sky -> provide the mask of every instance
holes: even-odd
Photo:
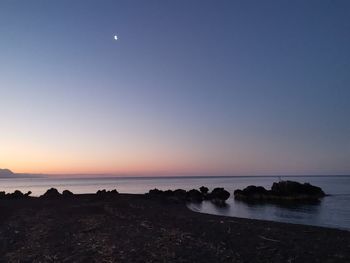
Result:
[[[1,0],[0,5],[0,166],[21,173],[146,175],[257,175],[350,174],[350,2],[346,0],[325,1],[249,0],[203,0],[93,1],[89,0],[35,1]]]

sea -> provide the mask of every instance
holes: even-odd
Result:
[[[104,189],[109,190],[115,189],[121,193],[126,193],[143,194],[154,188],[165,190],[186,189],[184,190],[197,189],[202,186],[206,186],[211,190],[217,187],[223,187],[231,193],[226,206],[220,207],[214,204],[209,201],[205,201],[199,204],[188,204],[188,208],[196,212],[234,217],[258,219],[299,224],[311,225],[334,228],[350,231],[350,176],[300,176],[296,177],[262,176],[243,176],[221,177],[214,176],[210,177],[196,177],[116,177],[60,178],[47,177],[37,178],[22,178],[0,179],[0,191],[11,192],[18,190],[24,192],[31,191],[33,196],[40,196],[48,189],[52,187],[56,188],[60,191],[67,189],[76,194],[87,193],[94,193],[98,190]],[[322,188],[328,195],[318,203],[304,204],[290,204],[286,205],[261,203],[247,203],[233,199],[233,191],[237,189],[242,189],[249,185],[263,186],[268,189],[272,186],[273,182],[277,182],[281,180],[291,180],[301,182],[307,182]]]

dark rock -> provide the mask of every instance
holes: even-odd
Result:
[[[62,193],[63,197],[73,197],[74,195],[71,191],[67,190],[64,190]]]
[[[282,181],[277,183],[273,183],[271,190],[274,195],[276,195],[286,197],[291,196],[289,197],[302,198],[314,197],[317,198],[323,197],[326,195],[320,187],[314,186],[308,183],[300,184],[302,183],[291,181]]]
[[[280,181],[282,182],[273,183],[271,190],[267,190],[262,187],[253,186],[249,186],[242,190],[238,190],[234,191],[235,199],[248,200],[317,200],[320,198],[325,196],[325,194],[321,188],[312,185],[308,183],[303,184],[298,182],[290,181]]]
[[[17,190],[15,190],[14,193],[10,194],[8,194],[11,198],[18,199],[23,198],[24,196],[24,195],[21,191]]]
[[[210,193],[209,198],[209,199],[219,201],[225,201],[230,197],[230,193],[223,188],[216,188]]]
[[[172,194],[174,194],[172,190],[167,190],[163,192],[163,195],[166,197],[170,197],[174,195]]]
[[[203,200],[203,196],[201,192],[200,191],[196,189],[193,189],[187,192],[187,198],[189,201],[196,202],[201,202]]]
[[[104,189],[103,190],[99,190],[95,193],[98,195],[102,195],[106,194],[107,191]]]
[[[151,190],[150,190],[148,194],[148,195],[153,196],[162,196],[164,192],[165,191],[160,190],[156,188]]]
[[[186,199],[187,193],[185,190],[181,189],[175,189],[177,190],[173,191],[173,194],[176,198],[184,200]]]
[[[30,191],[25,194],[24,194],[20,191],[18,190],[16,190],[12,193],[7,193],[7,194],[4,192],[0,192],[0,199],[21,199],[28,198],[31,193]]]
[[[106,191],[105,189],[101,190],[98,190],[96,194],[98,197],[102,198],[109,197],[107,198],[112,197],[113,197],[119,194],[117,190],[115,189],[110,191]]]
[[[146,194],[151,197],[164,199],[164,200],[173,202],[177,203],[181,203],[186,201],[188,198],[188,194],[185,190],[181,189],[177,189],[173,191],[172,190],[168,190],[164,191],[157,189],[152,189]]]
[[[255,186],[251,185],[242,190],[238,190],[234,191],[234,196],[239,199],[241,197],[247,197],[255,199],[263,199],[267,198],[270,194],[268,190],[267,190],[263,187],[259,186]]]
[[[190,190],[186,192],[185,190],[181,189],[173,190],[175,191],[169,190],[164,191],[157,189],[153,189],[149,191],[147,195],[153,197],[162,198],[166,200],[180,202],[187,202],[185,201],[194,202],[201,202],[206,199],[207,199],[219,202],[224,202],[230,197],[230,193],[222,188],[218,188],[214,189],[212,193],[208,194],[208,188],[203,186],[199,189],[202,191],[195,189]]]
[[[210,190],[206,187],[204,186],[202,186],[199,188],[201,193],[204,195],[206,195],[209,191]]]
[[[52,188],[48,190],[47,189],[46,193],[41,196],[43,198],[48,198],[50,199],[57,198],[61,197],[61,195],[58,191],[57,189],[53,188]]]

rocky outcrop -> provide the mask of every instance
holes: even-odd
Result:
[[[186,191],[182,189],[178,189],[174,191],[170,190],[162,191],[164,190],[154,189],[150,190],[147,195],[151,197],[162,198],[169,200],[180,202],[201,202],[204,200],[209,200],[215,203],[223,203],[230,197],[230,193],[222,188],[215,188],[211,193],[207,187],[201,186],[200,189],[201,190],[193,189]]]
[[[185,190],[181,189],[175,189],[177,190],[173,191],[173,196],[177,199],[181,200],[182,198],[182,200],[186,199],[187,193]]]
[[[7,195],[4,191],[0,192],[0,199],[21,199],[28,198],[32,193],[33,192],[29,191],[26,193],[25,194],[18,190],[16,190],[12,193],[7,193]]]
[[[272,186],[271,191],[275,194],[279,196],[294,196],[303,198],[304,197],[313,197],[317,198],[324,197],[325,195],[324,191],[319,187],[311,185],[312,184],[306,183],[302,184],[297,182],[289,181],[280,181],[282,182],[274,183]]]
[[[56,188],[51,188],[47,190],[41,197],[42,198],[54,199],[57,198],[61,197],[61,195]]]
[[[268,190],[263,187],[259,186],[249,186],[242,190],[235,190],[234,195],[235,199],[244,200],[257,200],[261,201],[278,200],[317,200],[325,196],[325,194],[321,188],[307,183],[302,184],[302,183],[291,181],[282,181],[273,183],[271,190]]]
[[[211,200],[218,202],[224,202],[230,197],[230,193],[223,188],[216,188],[208,195],[208,199]]]
[[[204,195],[208,194],[209,190],[207,187],[203,186],[202,185],[199,189],[202,194]]]
[[[65,190],[62,192],[62,196],[66,198],[70,198],[74,196],[74,195],[71,191],[67,190]]]
[[[187,200],[191,202],[202,202],[203,200],[203,195],[200,191],[196,189],[193,189],[187,192]]]
[[[165,191],[160,190],[156,188],[149,190],[148,195],[151,196],[157,197],[158,196],[162,196],[164,192]]]
[[[234,191],[234,195],[235,199],[246,199],[244,198],[253,199],[263,199],[269,196],[269,191],[265,189],[265,188],[261,186],[257,186],[251,185],[242,190],[238,190]]]
[[[119,194],[117,190],[116,189],[108,191],[104,189],[102,190],[98,190],[96,194],[99,198],[109,198],[117,196]]]

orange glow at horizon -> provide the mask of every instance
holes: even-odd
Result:
[[[52,138],[41,138],[37,135],[30,137],[29,135],[15,138],[10,135],[0,138],[1,149],[0,154],[0,167],[9,169],[17,173],[50,174],[90,174],[157,175],[198,174],[225,174],[233,172],[241,172],[242,167],[246,165],[244,160],[239,156],[225,153],[225,147],[211,147],[210,151],[204,147],[201,142],[185,142],[185,147],[176,141],[168,141],[158,135],[154,138],[148,137],[147,141],[135,135],[123,135],[120,140],[115,140],[114,135],[109,138],[81,138],[87,135],[73,137],[61,136],[57,139],[52,134]]]
[[[3,132],[4,136],[0,137],[0,168],[7,168],[17,173],[64,175],[84,174],[88,175],[101,174],[134,176],[201,175],[255,175],[262,174],[266,175],[279,174],[309,174],[332,173],[332,170],[323,169],[322,165],[331,167],[331,165],[318,160],[323,158],[315,155],[313,162],[306,160],[302,155],[298,155],[298,148],[289,147],[289,151],[285,151],[285,147],[277,148],[271,147],[249,137],[234,141],[229,141],[224,138],[208,141],[190,137],[175,137],[171,140],[156,134],[145,138],[140,134],[128,133],[103,137],[95,137],[86,133],[71,135],[59,135],[54,133],[46,137],[30,134],[13,136],[10,130],[7,134]]]

